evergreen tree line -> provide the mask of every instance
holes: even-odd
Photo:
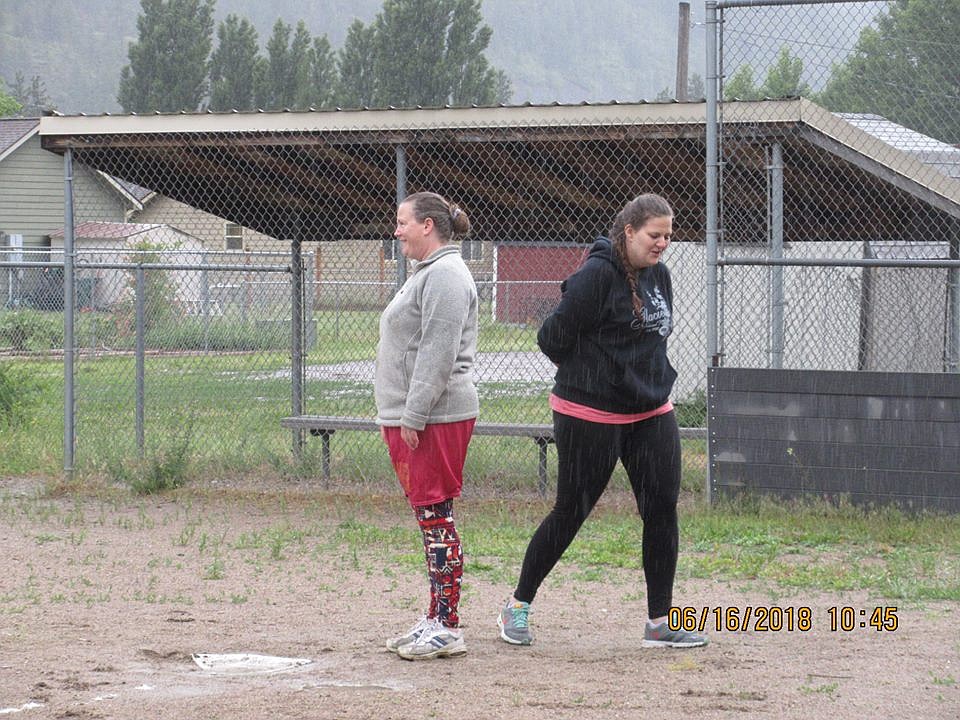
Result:
[[[46,111],[56,109],[47,92],[46,85],[39,75],[34,75],[28,83],[21,71],[17,71],[13,82],[10,86],[9,95],[5,89],[5,83],[0,79],[0,117],[12,116],[21,117],[38,117]]]
[[[480,0],[385,0],[382,10],[368,26],[357,20],[350,26],[342,47],[335,51],[325,35],[313,38],[302,21],[293,27],[278,20],[262,54],[256,30],[248,20],[231,14],[217,28],[214,48],[214,0],[141,0],[137,41],[129,46],[129,64],[121,74],[120,101],[126,111],[227,110],[341,107],[423,106],[485,104],[510,101],[510,83],[504,73],[490,66],[484,55],[493,32],[482,21]],[[803,62],[784,47],[769,68],[737,67],[724,84],[724,100],[806,96],[835,112],[872,112],[948,143],[960,144],[960,57],[956,38],[960,36],[960,3],[955,0],[896,0],[874,25],[863,30],[851,55],[832,68],[828,82],[816,93],[803,79]],[[0,80],[0,115],[36,116],[52,106],[41,78],[34,76],[28,83],[19,71],[15,79]],[[689,79],[688,98],[703,97],[703,79],[695,73]],[[657,99],[671,99],[673,92],[666,87]]]
[[[483,22],[480,0],[385,0],[382,10],[368,26],[356,19],[349,28],[343,46],[334,51],[326,34],[314,37],[301,19],[295,27],[278,18],[262,55],[256,28],[246,19],[231,13],[216,27],[216,48],[213,41],[215,0],[141,0],[137,40],[128,47],[129,64],[121,72],[117,101],[126,112],[279,109],[303,110],[307,108],[469,105],[488,105],[510,101],[511,87],[505,73],[490,66],[484,54],[493,33]]]
[[[844,62],[833,67],[828,81],[821,92],[813,92],[809,84],[803,81],[803,62],[786,47],[781,48],[778,58],[767,70],[766,78],[758,85],[753,67],[747,64],[740,66],[724,84],[724,100],[751,100],[801,96],[808,97],[834,112],[873,113],[950,144],[960,144],[960,52],[957,48],[957,39],[960,35],[960,3],[955,0],[897,0],[887,13],[878,18],[877,25],[863,30],[852,53]]]

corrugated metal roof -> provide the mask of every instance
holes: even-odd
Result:
[[[387,131],[394,129],[439,129],[460,128],[578,126],[664,123],[672,125],[702,123],[705,116],[704,103],[652,102],[629,103],[610,102],[569,104],[558,103],[463,107],[374,108],[321,110],[177,113],[74,115],[55,115],[43,117],[41,124],[41,135],[76,134],[119,134],[188,132],[201,133]],[[774,101],[767,108],[778,107]]]
[[[632,153],[647,152],[665,142],[673,143],[683,157],[702,159],[701,143],[707,120],[706,104],[662,102],[430,109],[104,116],[48,116],[41,119],[42,147],[57,152],[73,149],[78,160],[184,203],[274,237],[299,236],[322,240],[355,235],[369,218],[388,216],[394,199],[395,144],[423,144],[425,154],[447,145],[466,157],[483,143],[549,143],[536,152],[564,153],[569,138],[604,142],[603,151],[617,159],[623,151],[616,143],[630,144]],[[793,142],[799,152],[825,153],[956,217],[960,217],[960,181],[934,166],[804,98],[724,104],[723,127],[745,132],[759,145],[772,140]],[[623,189],[603,186],[595,197],[585,198],[579,188],[559,181],[533,161],[522,168],[555,184],[562,201],[597,208],[605,196]],[[292,188],[276,170],[277,152],[293,160],[292,169],[302,168],[307,186]],[[363,183],[364,192],[348,199],[338,189],[344,178],[356,172],[379,178],[377,183]],[[180,162],[216,148],[217,161],[190,164],[191,182],[185,182]],[[480,177],[460,183],[478,195],[476,202],[492,202]],[[703,179],[688,178],[687,187],[673,190],[679,197],[699,197]],[[642,187],[649,179],[643,162],[623,164],[636,178],[631,183]],[[503,232],[522,239],[534,231],[522,223]],[[508,207],[514,200],[493,190],[494,199]],[[698,211],[691,208],[685,214],[695,218]],[[365,153],[360,164],[355,153]],[[514,217],[506,210],[501,218]]]
[[[582,101],[574,103],[555,101],[539,103],[527,102],[514,104],[472,105],[415,106],[355,107],[315,108],[293,109],[289,108],[279,109],[228,110],[180,111],[127,112],[113,113],[108,112],[64,114],[57,111],[51,111],[48,115],[56,117],[143,117],[162,116],[171,117],[188,115],[193,116],[203,115],[226,116],[241,114],[270,115],[280,115],[294,113],[328,114],[366,112],[381,113],[385,111],[396,112],[421,112],[425,110],[502,109],[560,107],[594,107],[644,105],[669,105],[682,104],[678,99],[651,101],[647,100],[627,101],[610,100],[606,101]],[[682,101],[691,104],[701,103],[705,100],[701,98],[697,100]]]
[[[901,125],[875,114],[845,113],[834,113],[839,117],[856,127],[897,149],[917,157],[920,161],[953,178],[960,178],[960,149]]]

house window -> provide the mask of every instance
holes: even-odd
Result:
[[[396,255],[395,247],[396,245],[396,240],[393,236],[389,238],[384,238],[382,242],[384,260],[396,260]]]
[[[224,237],[226,250],[244,250],[243,227],[240,225],[232,223],[225,223]]]
[[[464,260],[482,260],[483,254],[482,241],[476,240],[465,239],[461,241],[461,253]]]

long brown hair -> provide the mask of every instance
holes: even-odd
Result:
[[[650,218],[665,217],[672,217],[674,213],[668,202],[661,196],[651,193],[646,193],[638,196],[626,204],[614,219],[610,232],[610,237],[614,254],[620,264],[630,286],[634,314],[638,320],[642,320],[643,306],[637,292],[637,271],[631,267],[627,257],[625,225],[629,225],[635,230],[641,228]]]
[[[470,222],[466,213],[458,206],[436,193],[430,192],[417,192],[406,197],[402,203],[409,203],[414,216],[419,224],[424,222],[426,218],[432,219],[436,230],[441,239],[447,242],[451,241],[454,237],[467,235],[470,228]]]

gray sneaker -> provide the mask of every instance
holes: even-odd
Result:
[[[408,660],[420,660],[464,655],[467,651],[462,630],[445,627],[436,619],[427,621],[431,624],[423,630],[415,641],[399,647],[397,653],[401,658]]]
[[[398,652],[399,648],[414,642],[418,639],[425,629],[432,626],[432,621],[424,615],[420,620],[405,633],[397,637],[386,640],[386,648],[392,652]]]
[[[500,637],[508,643],[518,645],[530,645],[533,641],[533,637],[529,627],[529,616],[531,608],[529,603],[510,599],[501,610],[498,617],[498,626],[500,630]]]
[[[707,638],[682,629],[674,630],[669,629],[667,621],[656,625],[645,624],[643,647],[691,648],[705,646],[709,643]]]

